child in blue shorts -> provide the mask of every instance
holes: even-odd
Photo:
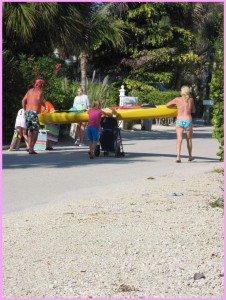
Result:
[[[87,129],[87,133],[89,141],[89,146],[90,150],[88,152],[89,157],[92,159],[95,157],[94,151],[99,140],[100,134],[100,124],[101,116],[103,115],[110,116],[114,116],[112,115],[117,113],[116,112],[115,110],[112,110],[112,112],[106,112],[101,109],[101,104],[99,100],[94,100],[91,105],[92,106],[88,109],[89,121],[88,119]]]

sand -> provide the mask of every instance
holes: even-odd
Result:
[[[38,207],[3,215],[3,297],[32,298],[186,298],[223,298],[224,269],[223,246],[223,208],[211,208],[210,203],[223,197],[223,176],[216,171],[214,164],[204,172],[202,168],[190,177],[182,169],[156,177],[154,175],[127,184],[123,194],[115,186],[99,187],[99,193],[90,193],[89,195],[69,198],[63,202],[52,202]],[[183,195],[172,196],[172,192]]]

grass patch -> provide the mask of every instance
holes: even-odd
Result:
[[[218,168],[220,169],[215,169],[213,172],[224,175],[224,169],[222,168]]]
[[[224,206],[224,196],[220,197],[216,198],[218,199],[214,198],[216,199],[208,204],[213,208],[217,208],[215,207],[222,208],[223,210]],[[224,175],[224,170],[223,168],[219,168],[212,171],[213,172],[219,174]],[[223,181],[220,180],[220,188],[222,191],[223,193],[224,189],[224,186]]]
[[[223,210],[224,206],[224,202],[222,198],[217,198],[219,199],[214,200],[216,201],[210,202],[210,206],[213,208],[217,208],[215,207],[222,208]]]

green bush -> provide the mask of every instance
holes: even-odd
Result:
[[[79,84],[67,79],[67,68],[63,60],[53,57],[46,56],[36,57],[27,57],[23,54],[19,56],[20,58],[19,68],[23,76],[24,80],[28,89],[33,86],[35,79],[41,78],[45,80],[44,93],[45,99],[51,101],[56,109],[68,109],[72,106],[74,97],[76,93],[76,90]]]
[[[224,159],[224,106],[223,85],[223,63],[222,61],[222,65],[218,68],[214,74],[214,78],[210,85],[211,91],[211,99],[215,100],[215,103],[213,109],[213,115],[212,122],[214,127],[213,136],[217,138],[219,143],[219,151],[217,152],[217,156],[219,156],[221,161],[225,160]]]
[[[114,84],[109,84],[105,83],[105,79],[102,83],[90,83],[88,84],[87,93],[89,97],[91,104],[93,100],[97,99],[101,101],[102,105],[102,107],[106,107],[113,106],[118,104],[119,92],[117,88]]]
[[[218,139],[219,145],[219,151],[217,152],[217,156],[219,156],[221,161],[224,161],[224,113],[223,115],[224,107],[224,103],[222,102],[217,102],[214,106],[213,111],[213,115],[212,122],[214,126],[213,137],[215,137]]]
[[[24,87],[23,75],[18,68],[18,60],[7,51],[3,51],[3,86],[2,91],[3,99],[2,103],[3,113],[2,112],[3,120],[3,143],[6,143],[10,141],[12,137],[17,111],[22,107],[21,101],[24,93],[25,85]]]
[[[151,91],[140,91],[134,90],[128,93],[130,94],[128,95],[138,97],[138,100],[139,104],[144,104],[157,105],[161,105],[166,103],[171,100],[180,95],[180,92],[176,91],[169,90],[164,92],[155,90],[150,92]]]
[[[147,81],[148,76],[148,72],[144,78],[141,77],[144,75],[139,73],[139,76],[133,76],[133,79],[131,79],[131,76],[127,78],[124,80],[124,84],[129,96],[133,96],[138,97],[138,100],[139,104],[143,104],[158,105],[164,104],[178,96],[180,96],[180,92],[175,90],[159,91],[153,84],[149,84]],[[153,78],[153,73],[152,76]],[[153,81],[148,81],[151,82]]]

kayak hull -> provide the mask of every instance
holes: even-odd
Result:
[[[153,118],[172,117],[176,117],[177,113],[177,107],[169,108],[164,105],[160,105],[153,108],[147,108],[127,109],[123,109],[117,110],[117,119],[120,120],[135,120]]]
[[[152,118],[172,117],[176,117],[177,113],[177,107],[171,107],[169,108],[164,105],[160,105],[153,108],[145,108],[123,109],[117,109],[117,120],[136,120]],[[77,113],[67,111],[69,112],[56,112],[41,114],[38,115],[38,117],[40,124],[54,123],[55,124],[66,124],[82,122],[88,122],[88,112],[81,112]],[[112,110],[106,109],[102,109],[107,112]]]

